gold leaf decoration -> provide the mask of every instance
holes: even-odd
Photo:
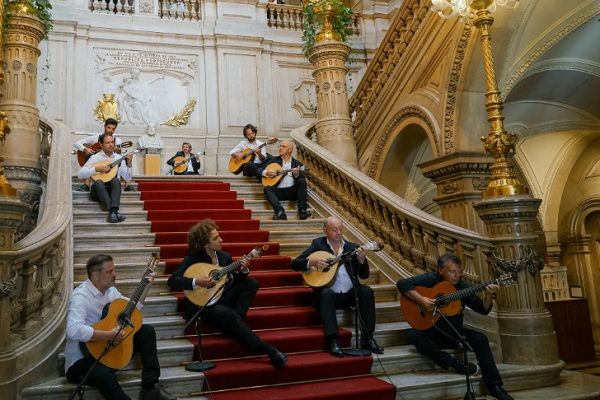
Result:
[[[104,93],[102,99],[98,101],[96,106],[94,110],[94,115],[96,119],[102,122],[109,118],[112,118],[120,122],[120,116],[118,110],[118,105],[115,99],[115,94],[111,93]]]
[[[0,112],[0,144],[4,144],[7,135],[11,132],[11,130],[9,126],[8,118],[5,112]]]
[[[196,99],[193,99],[188,102],[180,112],[174,114],[160,125],[165,125],[177,127],[187,125],[191,114],[194,110],[196,105]]]

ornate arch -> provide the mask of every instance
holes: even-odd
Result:
[[[407,119],[411,118],[416,119],[425,130],[433,149],[434,157],[439,156],[439,141],[436,134],[437,130],[431,117],[422,109],[416,106],[408,106],[403,108],[390,120],[385,129],[379,138],[371,159],[368,171],[368,176],[375,179],[378,172],[380,170],[388,148],[401,130],[397,130]]]

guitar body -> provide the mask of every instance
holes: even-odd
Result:
[[[303,278],[305,283],[314,288],[325,287],[331,285],[333,282],[338,269],[339,264],[337,263],[327,268],[329,269],[323,271],[313,270],[312,269],[303,273]],[[325,251],[316,251],[309,256],[308,259],[311,260],[315,259],[320,260],[326,260],[334,258],[332,254]]]
[[[118,165],[115,165],[112,169],[105,173],[99,173],[91,176],[92,181],[96,181],[100,180],[106,183],[113,179],[117,175],[118,169]],[[111,164],[111,160],[105,160],[107,161],[102,161],[95,164],[94,165],[93,167],[107,165]]]
[[[243,155],[241,159],[237,159],[231,155],[229,162],[228,169],[229,167],[229,172],[233,173],[237,175],[241,173],[244,167],[248,162],[252,162],[255,157],[255,153],[251,149],[247,148],[242,151]]]
[[[77,154],[77,158],[79,166],[83,166],[85,164],[86,160],[86,153],[83,151],[79,151],[78,149]],[[94,152],[91,154],[94,154],[100,150],[101,146],[99,142],[98,142],[90,146],[85,146],[89,148]]]
[[[434,323],[438,321],[441,317],[438,313],[432,319],[432,311],[422,309],[421,306],[408,297],[402,294],[400,300],[401,307],[405,319],[412,328],[419,330],[426,330],[433,327]],[[443,281],[430,288],[419,286],[415,287],[416,291],[423,296],[434,299],[438,297],[456,292],[456,288],[448,281]],[[438,310],[446,316],[451,316],[458,315],[461,311],[463,305],[460,299],[441,306]]]
[[[271,178],[264,176],[262,178],[262,182],[263,186],[268,187],[277,186],[285,176],[280,174],[283,170],[283,167],[277,163],[271,163],[265,167],[265,171],[271,171],[277,173],[277,175]]]
[[[224,276],[219,280],[217,281],[215,286],[211,288],[197,287],[192,290],[184,290],[185,296],[194,304],[201,306],[205,306],[215,293],[219,292],[215,297],[215,299],[219,299],[222,294],[221,288],[224,286],[227,280],[226,276]],[[189,278],[214,276],[213,272],[217,272],[221,270],[222,267],[206,263],[195,263],[187,268],[183,276]]]
[[[109,368],[117,369],[121,369],[129,363],[133,354],[133,342],[134,334],[141,328],[143,319],[142,313],[135,307],[129,319],[135,327],[126,326],[122,329],[125,333],[125,339],[121,341],[118,345],[110,349],[108,353],[99,361]],[[93,328],[98,330],[109,331],[119,325],[119,315],[124,311],[128,304],[128,300],[119,298],[109,304],[106,314],[100,321],[93,325]],[[85,343],[87,349],[92,356],[97,359],[101,356],[107,342],[98,340]]]
[[[174,166],[173,171],[176,173],[183,173],[187,171],[188,167],[188,159],[184,156],[178,156],[174,158]]]

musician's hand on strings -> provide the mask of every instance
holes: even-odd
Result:
[[[243,153],[241,152],[235,152],[237,153],[233,153],[232,156],[237,160],[241,160],[243,157]]]
[[[113,344],[113,345],[117,345],[126,337],[126,333],[124,329],[117,325],[110,331],[109,332],[109,340],[112,340]]]
[[[109,172],[111,170],[110,165],[106,164],[104,165],[99,165],[95,166],[95,170],[98,172],[103,173]]]
[[[86,155],[90,155],[94,154],[94,152],[91,148],[87,147],[84,147],[84,152]]]
[[[272,178],[277,176],[277,173],[274,171],[270,171],[270,170],[265,172],[265,176],[269,178]]]
[[[329,267],[329,265],[326,261],[326,260],[315,259],[311,259],[310,261],[309,259],[309,268],[314,269],[312,270],[322,271],[327,268]]]
[[[147,281],[151,284],[153,283],[156,277],[156,273],[154,272],[147,274],[145,277]]]
[[[132,163],[133,153],[129,153],[128,155],[127,153],[126,159],[127,161],[126,162],[128,167],[131,167],[132,165]]]
[[[366,251],[361,247],[359,247],[356,252],[357,257],[359,264],[364,264],[364,263],[366,259]]]
[[[499,286],[495,284],[491,284],[485,287],[484,295],[487,299],[492,300],[496,298],[497,292],[499,288]]]
[[[298,167],[294,168],[293,167],[291,171],[293,175],[296,179],[299,176],[300,172],[300,168]]]
[[[210,288],[214,287],[216,283],[212,278],[213,277],[196,277],[195,280],[195,284],[198,286],[206,288]]]

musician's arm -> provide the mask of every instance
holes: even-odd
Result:
[[[495,297],[495,293],[498,288],[497,285],[493,285],[494,287],[484,291],[482,295],[474,294],[463,299],[464,304],[471,309],[476,312],[485,315],[489,314],[492,308],[493,304],[493,297]],[[470,286],[461,280],[457,286],[457,290],[461,290]],[[493,291],[494,296],[490,295]]]
[[[398,281],[396,285],[400,292],[422,306],[429,309],[433,308],[434,299],[428,298],[423,296],[416,291],[416,286],[432,287],[439,282],[433,272],[428,274],[424,274],[404,279]]]
[[[240,141],[230,152],[230,155],[239,157],[243,154],[241,154],[245,148],[244,141]]]
[[[313,253],[320,250],[324,250],[319,247],[316,242],[317,239],[314,239],[309,247],[302,252],[299,256],[292,261],[291,266],[293,270],[298,271],[305,271],[310,270],[308,257]]]
[[[124,180],[128,182],[132,179],[132,169],[131,162],[132,161],[127,158],[121,162],[121,164],[119,167],[119,177],[123,178]]]
[[[113,338],[115,333],[113,330],[107,331],[96,330],[91,326],[86,324],[86,320],[87,312],[86,307],[87,299],[80,294],[74,293],[70,301],[67,319],[67,325],[66,334],[69,339],[79,342],[86,342],[94,340],[109,340]]]
[[[194,171],[194,172],[198,172],[198,169],[199,171],[201,165],[199,160],[197,156],[192,155],[191,160]]]
[[[97,153],[89,158],[85,164],[79,170],[77,175],[79,179],[85,179],[90,177],[96,174],[97,172],[95,168],[93,165],[98,162],[101,161],[99,154],[104,154],[102,153]]]
[[[260,176],[266,176],[266,170],[265,170],[267,166],[273,163],[276,163],[277,158],[276,157],[272,157],[264,163],[260,165],[257,169],[257,174]]]
[[[177,152],[176,154],[167,161],[167,164],[171,166],[174,166],[175,160],[176,157],[181,155],[180,153],[182,152]]]
[[[75,142],[73,146],[76,150],[81,151],[85,151],[85,146],[90,146],[94,144],[98,141],[98,135],[90,135],[86,137]]]
[[[168,286],[173,289],[178,290],[193,290],[193,278],[185,277],[183,275],[185,271],[188,267],[194,263],[193,259],[187,255],[169,278],[167,282]]]

